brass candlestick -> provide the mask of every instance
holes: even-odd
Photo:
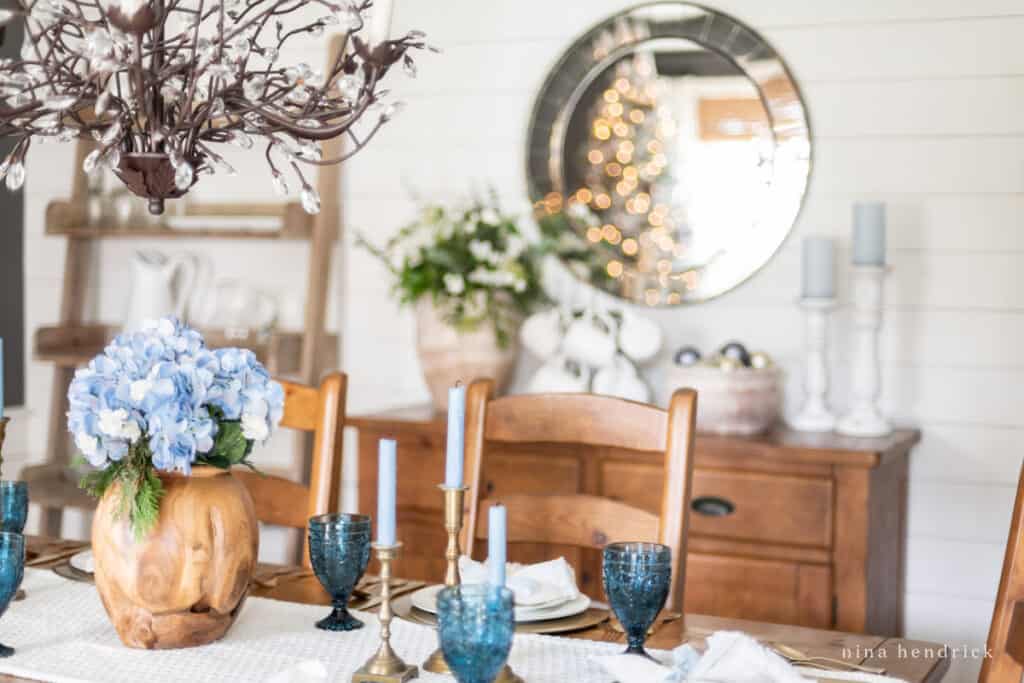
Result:
[[[446,570],[444,582],[446,587],[452,587],[460,584],[460,578],[458,568],[458,560],[461,553],[459,541],[459,535],[463,526],[463,512],[464,496],[469,487],[450,487],[439,485],[444,494],[444,524],[448,537],[445,553],[446,563]],[[425,660],[422,666],[424,670],[434,673],[451,675],[451,671],[444,659],[442,650],[440,646]]]
[[[380,632],[380,644],[376,653],[358,670],[353,674],[352,683],[403,683],[418,677],[418,667],[407,664],[395,653],[390,644],[390,626],[393,616],[390,600],[391,592],[390,582],[391,574],[391,561],[396,558],[401,547],[401,542],[394,545],[384,546],[375,543],[372,547],[380,564],[381,602],[379,610]]]
[[[444,492],[444,523],[448,538],[445,553],[446,562],[445,587],[452,587],[460,584],[461,580],[458,569],[458,560],[461,554],[459,536],[463,526],[463,514],[464,496],[469,487],[448,487],[440,484],[438,487]],[[453,674],[444,658],[440,645],[422,664],[424,670],[434,673],[449,675]],[[494,683],[525,683],[522,679],[506,664],[496,678]]]
[[[0,417],[0,471],[2,471],[3,457],[2,459],[3,446],[5,435],[6,427],[11,418],[5,417]]]

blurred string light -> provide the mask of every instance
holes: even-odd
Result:
[[[266,144],[265,156],[276,190],[287,195],[286,171],[299,182],[301,203],[308,213],[318,213],[321,201],[299,166],[337,164],[364,147],[382,125],[397,113],[399,103],[385,104],[381,81],[397,62],[412,76],[416,71],[408,50],[426,47],[418,30],[393,40],[367,41],[360,33],[372,8],[371,0],[98,0],[18,0],[15,9],[4,9],[7,21],[20,14],[26,30],[20,59],[0,59],[0,135],[16,139],[14,149],[0,165],[0,174],[11,191],[21,187],[25,178],[24,160],[33,141],[93,138],[98,145],[83,162],[87,174],[110,167],[134,193],[150,199],[150,212],[162,213],[164,199],[184,195],[202,173],[236,173],[214,148],[223,143],[251,149],[258,138]],[[341,30],[347,43],[326,72],[303,64],[284,64],[278,57],[289,41],[323,35],[326,30]],[[348,151],[338,158],[323,158],[319,143],[344,135],[349,139]],[[357,135],[356,124],[365,120],[364,128]]]
[[[584,233],[587,241],[613,250],[605,269],[609,277],[620,278],[636,266],[626,267],[623,262],[635,264],[642,252],[650,248],[666,252],[655,257],[657,263],[667,263],[677,245],[669,235],[672,222],[668,205],[655,202],[652,194],[659,179],[666,175],[669,162],[665,152],[675,134],[675,123],[669,108],[658,105],[659,86],[652,53],[640,52],[617,64],[612,80],[596,98],[590,113],[589,136],[582,152],[585,161],[582,184],[569,198],[570,209],[574,203],[600,215],[598,224],[589,226]],[[664,266],[657,265],[657,272],[664,273]]]

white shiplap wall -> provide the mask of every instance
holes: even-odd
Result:
[[[713,4],[761,30],[787,60],[804,90],[815,133],[815,168],[807,203],[792,237],[774,260],[747,284],[709,304],[656,314],[673,346],[686,342],[708,348],[734,337],[773,353],[790,372],[790,403],[797,398],[801,319],[791,302],[798,291],[800,235],[829,232],[847,241],[849,204],[862,197],[888,201],[892,264],[882,348],[885,408],[903,422],[921,426],[925,435],[912,460],[907,578],[907,634],[914,638],[978,645],[985,640],[1024,438],[1024,363],[1018,345],[1024,337],[1024,235],[1018,218],[1024,209],[1024,53],[1017,47],[1024,32],[1024,7],[1019,0],[814,0],[716,0]],[[344,357],[350,376],[350,412],[427,400],[415,355],[412,317],[391,304],[384,270],[351,245],[357,229],[380,241],[414,213],[409,190],[427,198],[450,198],[477,184],[495,186],[509,208],[525,207],[524,134],[532,99],[548,67],[574,36],[604,16],[629,6],[621,0],[398,0],[397,29],[422,28],[445,53],[422,57],[419,79],[395,84],[410,107],[345,169],[346,240],[335,266],[332,309],[345,332]],[[43,207],[51,198],[68,193],[70,149],[47,145],[33,150],[26,193],[28,330],[56,319],[64,242],[42,236]],[[286,321],[299,324],[305,247],[198,243],[173,247],[207,251],[224,275],[259,281],[283,294]],[[51,374],[47,365],[29,365],[27,409],[14,412],[21,424],[7,450],[11,469],[42,454]],[[115,321],[123,311],[124,257],[137,245],[110,243],[98,255],[99,282],[93,287],[93,313]],[[200,185],[207,196],[258,197],[269,187],[265,172],[253,163],[233,182]],[[836,319],[835,402],[844,404],[847,316]],[[957,662],[948,680],[964,683],[976,677],[977,662]],[[318,62],[317,45],[308,45],[309,62]]]
[[[910,637],[976,645],[984,642],[1000,567],[1024,438],[1024,363],[1019,346],[1024,337],[1024,232],[1020,224],[1024,201],[1024,53],[1014,47],[1024,35],[1024,6],[1019,1],[807,0],[716,0],[712,4],[758,28],[787,60],[805,93],[815,135],[814,172],[805,209],[793,235],[778,256],[749,283],[709,304],[657,314],[673,346],[686,342],[707,348],[734,337],[771,352],[790,370],[790,401],[799,398],[800,316],[792,303],[799,286],[799,237],[811,233],[831,233],[848,243],[850,203],[863,197],[889,203],[891,264],[882,347],[885,407],[902,422],[921,426],[925,438],[912,457],[906,609],[907,632]],[[541,1],[403,0],[395,10],[399,28],[423,28],[445,54],[423,60],[420,77],[401,90],[410,104],[405,114],[347,169],[348,225],[385,236],[412,213],[407,187],[426,197],[447,197],[478,182],[494,184],[509,206],[522,206],[524,132],[532,99],[548,68],[573,37],[596,21],[630,5],[620,0]],[[426,397],[412,348],[413,326],[409,313],[390,313],[384,271],[356,252],[346,275],[347,366],[352,373],[352,400],[375,407]],[[847,314],[836,319],[835,403],[844,404]],[[978,663],[956,662],[948,681],[975,680]]]

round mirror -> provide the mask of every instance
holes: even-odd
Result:
[[[681,2],[660,2],[640,6],[610,18],[585,33],[561,56],[544,83],[534,105],[528,137],[528,183],[542,231],[559,241],[563,259],[575,274],[603,290],[629,300],[653,306],[705,301],[738,286],[772,258],[793,225],[803,200],[810,169],[810,137],[804,104],[786,65],[760,35],[733,18],[703,7]]]

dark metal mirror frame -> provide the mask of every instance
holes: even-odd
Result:
[[[729,61],[756,86],[768,117],[777,148],[780,133],[790,140],[797,138],[806,141],[806,171],[784,211],[778,211],[777,225],[767,227],[779,234],[771,242],[771,248],[755,258],[757,265],[731,278],[728,283],[711,288],[695,287],[658,292],[657,300],[641,296],[634,286],[632,293],[619,279],[605,277],[599,283],[594,276],[601,268],[571,269],[578,276],[614,295],[655,306],[702,302],[720,295],[745,282],[771,259],[792,229],[802,207],[811,170],[811,136],[807,112],[796,82],[787,66],[767,41],[755,31],[733,17],[699,4],[669,0],[641,4],[605,19],[581,35],[561,56],[549,72],[534,102],[528,127],[526,158],[528,191],[536,207],[542,208],[547,200],[561,202],[567,193],[563,180],[563,142],[566,138],[566,127],[580,97],[593,80],[620,57],[645,43],[666,38],[689,40]],[[597,48],[598,39],[614,32],[624,22],[642,25],[644,29],[638,39],[631,31],[611,49],[603,51]],[[778,67],[768,95],[762,77],[747,66],[755,60],[762,63],[766,60],[774,61]],[[627,270],[622,277],[632,277]],[[673,18],[673,9],[679,10]]]

